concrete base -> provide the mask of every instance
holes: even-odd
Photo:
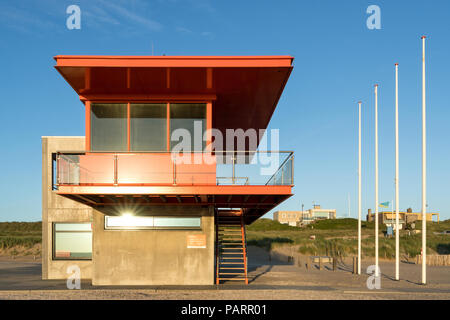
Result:
[[[188,216],[202,216],[201,230],[104,230],[104,214],[98,211],[94,211],[93,251],[93,270],[92,285],[210,285],[214,283],[214,207],[207,208],[170,206],[156,206],[148,208],[146,212],[141,214],[159,216],[183,215]],[[206,248],[187,248],[187,236],[194,234],[206,234]]]
[[[57,152],[66,150],[75,151],[79,150],[81,152],[85,150],[85,137],[42,137],[42,279],[67,279],[68,275],[67,268],[72,265],[77,265],[80,269],[82,279],[91,279],[92,275],[92,260],[53,260],[53,223],[66,222],[91,222],[93,209],[90,207],[58,195],[52,188],[53,179],[52,160],[52,154]]]

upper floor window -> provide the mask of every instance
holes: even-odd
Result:
[[[180,129],[184,129],[189,136],[187,137],[183,137],[183,139],[190,139],[190,151],[201,151],[205,149],[206,143],[203,138],[204,133],[206,130],[206,104],[178,104],[170,104],[170,125],[171,137],[175,130]],[[171,140],[171,151],[174,147],[174,146],[181,142],[182,138]],[[174,135],[177,137],[180,135]]]
[[[186,151],[203,151],[207,143],[202,139],[206,128],[206,103],[178,103],[174,104],[160,103],[92,103],[90,115],[90,150],[107,152],[146,151],[167,152],[184,139],[189,139],[182,144],[190,146],[190,150],[182,149]],[[177,129],[183,129],[182,139],[179,134],[174,134],[175,140],[168,143],[168,139]]]
[[[167,150],[167,104],[130,104],[130,151],[163,151]]]
[[[127,151],[127,104],[91,104],[91,150],[94,151]]]

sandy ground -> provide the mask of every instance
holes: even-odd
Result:
[[[308,269],[304,268],[308,257],[299,257],[299,261],[288,262],[287,257],[281,253],[270,256],[265,250],[249,246],[249,285],[227,283],[217,286],[199,286],[129,287],[100,287],[92,286],[89,281],[83,281],[81,290],[68,290],[64,280],[40,280],[41,265],[39,261],[34,261],[32,257],[18,257],[13,260],[9,257],[0,257],[0,299],[80,299],[84,300],[95,299],[138,299],[183,300],[187,299],[200,300],[241,300],[276,299],[297,300],[318,299],[322,300],[347,299],[443,299],[450,300],[450,267],[428,267],[428,285],[420,285],[421,266],[403,262],[400,266],[400,281],[393,280],[395,269],[394,261],[380,261],[381,275],[381,290],[369,290],[366,284],[369,274],[353,275],[351,261],[346,260],[338,264],[338,269],[333,272],[330,264],[325,264],[323,270],[318,270],[318,266],[310,263]],[[373,261],[363,261],[362,266],[363,272]]]

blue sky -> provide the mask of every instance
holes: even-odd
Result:
[[[363,100],[363,214],[374,205],[374,119],[373,84],[379,83],[380,203],[394,198],[394,62],[400,63],[400,209],[411,207],[417,212],[421,208],[421,34],[427,35],[428,202],[430,211],[439,211],[442,219],[450,219],[449,187],[450,137],[448,121],[450,117],[450,91],[448,87],[450,41],[450,2],[446,0],[422,1],[334,1],[316,0],[294,1],[209,1],[205,0],[115,1],[43,1],[0,2],[1,107],[3,123],[0,129],[3,145],[0,160],[2,171],[0,187],[0,221],[32,221],[41,219],[41,135],[84,135],[84,118],[83,107],[74,91],[55,70],[53,56],[58,54],[151,55],[153,42],[154,55],[291,55],[295,57],[293,72],[268,128],[280,128],[280,149],[295,151],[295,195],[277,208],[285,210],[297,210],[303,202],[308,209],[314,202],[329,208],[336,208],[339,216],[347,215],[349,193],[351,200],[351,215],[356,218],[357,182],[357,101]],[[66,9],[71,3],[81,7],[81,30],[67,30],[66,25]],[[381,8],[381,30],[369,30],[366,26],[366,8],[373,3]]]

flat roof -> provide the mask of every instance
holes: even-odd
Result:
[[[69,66],[73,67],[77,66],[82,67],[174,67],[291,67],[294,58],[291,56],[106,56],[84,55],[58,55],[54,57],[57,63],[56,67],[60,67]]]
[[[78,94],[83,99],[94,101],[106,100],[123,101],[130,101],[130,98],[143,101],[152,100],[156,101],[175,100],[186,102],[198,100],[213,100],[213,113],[212,126],[222,131],[225,136],[225,129],[266,129],[292,70],[293,56],[101,56],[57,55],[55,67]]]

